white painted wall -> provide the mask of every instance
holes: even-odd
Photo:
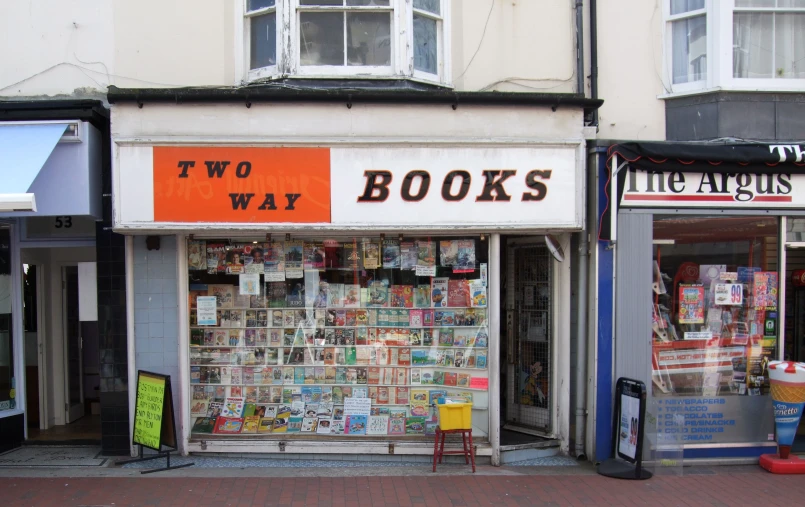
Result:
[[[663,0],[598,0],[598,21],[599,95],[605,102],[599,112],[599,139],[661,140],[665,139],[665,103],[657,97],[665,93],[667,86],[663,81]]]
[[[235,75],[237,57],[234,0],[119,0],[97,1],[75,0],[18,0],[0,2],[0,28],[6,40],[14,42],[14,50],[0,53],[0,96],[34,97],[48,95],[101,96],[111,84],[121,87],[231,86],[246,77]],[[460,90],[485,90],[573,92],[575,88],[575,25],[574,2],[569,0],[452,0],[452,32],[448,39],[455,87]]]

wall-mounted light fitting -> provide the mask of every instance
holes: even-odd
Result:
[[[485,234],[481,234],[480,236],[480,240],[482,241],[486,241],[484,240],[486,239]]]
[[[266,238],[265,236],[266,242],[271,242],[271,234],[266,234]]]
[[[291,239],[291,235],[288,233],[286,233],[285,238],[286,241],[290,241]]]
[[[380,236],[381,241],[385,240],[385,234],[383,233],[381,233]]]
[[[400,234],[399,237],[399,241],[402,242],[403,240],[403,234]]]

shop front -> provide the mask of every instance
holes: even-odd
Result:
[[[610,147],[609,164],[613,172],[609,195],[619,197],[603,236],[615,243],[615,321],[613,378],[628,377],[645,382],[648,392],[646,460],[659,448],[676,448],[685,459],[751,459],[774,448],[774,425],[767,366],[769,361],[791,357],[793,349],[791,319],[793,298],[787,293],[793,271],[788,267],[799,259],[793,232],[805,207],[805,179],[800,145],[680,143],[624,143]]]
[[[441,398],[472,403],[471,422],[478,456],[498,463],[500,427],[513,422],[568,446],[569,383],[570,263],[555,261],[544,240],[550,232],[568,252],[571,234],[583,228],[584,141],[579,137],[501,140],[509,135],[522,136],[521,124],[499,123],[508,112],[468,108],[474,124],[450,124],[435,143],[425,121],[422,132],[413,136],[396,107],[311,106],[306,114],[335,122],[316,131],[299,117],[300,106],[212,104],[168,107],[119,104],[113,111],[115,163],[115,231],[126,233],[130,302],[130,379],[138,368],[173,375],[182,452],[222,452],[431,455],[435,403]],[[368,122],[360,142],[338,139],[348,116]],[[500,125],[499,138],[476,142],[485,119]],[[269,124],[287,121],[284,132],[310,132],[277,137]],[[436,115],[432,107],[409,105],[406,114]],[[143,125],[157,126],[156,117],[166,121],[159,131],[143,133]],[[536,107],[529,122],[553,112]],[[581,112],[564,112],[581,126]],[[259,126],[246,134],[241,125]]]

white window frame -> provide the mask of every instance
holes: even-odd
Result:
[[[437,20],[438,54],[437,75],[415,70],[413,60],[413,0],[390,0],[390,6],[314,6],[300,5],[299,0],[276,0],[274,7],[262,9],[247,13],[247,0],[238,0],[234,3],[235,43],[234,85],[241,85],[255,80],[273,77],[346,78],[362,78],[369,79],[406,77],[418,81],[449,86],[451,82],[450,61],[450,18],[451,0],[440,0],[440,15],[417,9],[417,13]],[[391,15],[390,51],[391,59],[389,66],[312,66],[300,64],[301,47],[298,41],[300,12],[321,12],[370,11],[389,11]],[[277,20],[276,65],[250,70],[250,26],[249,17],[276,10]]]
[[[805,91],[805,79],[769,78],[737,78],[733,76],[733,13],[749,13],[753,12],[770,13],[805,13],[805,8],[767,8],[735,7],[735,0],[721,0],[726,4],[726,8],[720,13],[721,21],[725,28],[719,43],[728,50],[727,58],[723,59],[720,70],[722,86],[727,89],[743,91]]]
[[[672,93],[688,93],[708,88],[711,84],[714,67],[713,62],[713,24],[710,6],[713,0],[705,0],[704,8],[678,14],[670,15],[670,0],[663,2],[664,6],[663,42],[666,54],[664,76],[666,81],[670,86]],[[706,16],[705,26],[707,31],[705,79],[684,83],[673,84],[673,41],[672,22],[698,17],[702,15]]]
[[[665,0],[663,4],[664,13],[663,34],[663,46],[665,51],[663,76],[669,91],[659,97],[662,98],[718,91],[775,92],[801,92],[805,87],[805,79],[767,78],[733,78],[733,13],[738,12],[800,12],[805,13],[805,8],[765,8],[735,7],[735,0],[705,0],[705,8],[671,16],[670,11],[670,0]],[[707,75],[706,79],[690,83],[673,84],[672,67],[673,63],[671,22],[701,14],[706,11],[707,18]]]

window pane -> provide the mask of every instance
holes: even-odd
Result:
[[[672,27],[673,83],[678,84],[702,80],[706,79],[707,49],[706,16],[698,16],[691,18],[673,22]]]
[[[805,8],[805,0],[778,0],[777,7],[792,7]]]
[[[300,5],[309,5],[330,6],[340,6],[344,5],[343,0],[300,0]]]
[[[300,16],[300,65],[344,65],[344,17],[343,13],[302,12]]]
[[[679,14],[705,8],[705,0],[671,0],[671,15]]]
[[[795,78],[800,79],[805,78],[805,14],[786,13],[788,14],[776,14],[775,53],[775,77],[788,79]]]
[[[251,38],[250,69],[256,69],[271,66],[276,64],[276,12],[264,15],[250,18],[251,27],[250,34]]]
[[[346,0],[346,5],[351,6],[389,6],[389,0]]]
[[[414,45],[414,69],[433,74],[437,74],[438,56],[437,25],[437,21],[421,16],[413,15]]]
[[[773,14],[749,13],[735,13],[733,24],[733,75],[737,78],[772,78],[774,74],[774,59],[772,54],[774,21]]]
[[[248,5],[247,10],[252,11],[264,8],[271,7],[275,6],[275,0],[248,0]]]
[[[13,346],[11,297],[12,293],[12,282],[10,270],[11,263],[10,254],[10,235],[8,229],[0,229],[0,410],[8,410],[16,408],[16,399],[10,396],[15,374],[14,369],[14,350]]]
[[[414,0],[413,5],[414,8],[430,12],[436,14],[440,14],[440,0]]]
[[[389,13],[347,13],[348,65],[355,65],[386,66],[390,65],[390,47],[391,43],[390,34],[391,17]]]

